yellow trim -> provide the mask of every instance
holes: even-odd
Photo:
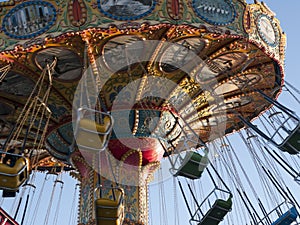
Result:
[[[95,127],[97,132],[103,133],[107,132],[108,129],[111,123],[110,117],[106,116],[104,118],[103,124],[98,123],[92,120],[83,118],[84,119],[80,119],[79,123],[79,127],[82,128],[89,130],[95,130]]]

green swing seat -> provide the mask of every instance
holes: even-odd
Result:
[[[120,188],[113,188],[112,190],[114,198],[105,198],[101,197],[96,199],[95,202],[96,211],[97,225],[122,225],[124,218],[124,191]]]
[[[300,122],[299,124],[290,134],[282,143],[278,145],[278,148],[283,151],[285,151],[291,154],[298,154],[300,151]]]
[[[208,163],[208,159],[206,155],[203,156],[196,152],[188,151],[185,156],[180,167],[179,167],[174,175],[175,176],[182,176],[191,179],[196,179],[200,178],[202,174]]]
[[[230,196],[227,201],[221,199],[217,199],[212,206],[207,212],[198,224],[199,225],[217,225],[222,221],[229,211],[231,211],[232,207],[232,196]]]

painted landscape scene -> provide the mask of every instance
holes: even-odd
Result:
[[[102,0],[100,4],[101,8],[104,12],[108,13],[114,16],[125,17],[133,17],[141,15],[145,13],[151,9],[153,2],[152,0]]]

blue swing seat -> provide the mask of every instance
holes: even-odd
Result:
[[[292,222],[296,221],[297,218],[299,214],[295,207],[294,206],[292,207],[286,212],[282,215],[274,222],[270,225],[290,225]]]

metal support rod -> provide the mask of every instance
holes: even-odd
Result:
[[[258,89],[255,90],[264,97],[269,103],[273,104],[283,111],[291,117],[299,121],[299,118],[296,116],[295,115],[293,111],[276,101],[275,101],[268,96],[262,91]]]
[[[196,198],[196,197],[193,192],[191,188],[190,184],[188,184],[188,187],[196,204],[197,206],[197,207],[202,215],[203,217],[204,215],[201,210],[200,207],[200,206],[197,199]]]
[[[210,164],[212,168],[216,174],[217,176],[220,180],[224,186],[227,190],[231,194],[230,190],[224,181],[215,168],[212,164],[211,162]],[[207,171],[208,171],[211,178],[215,185],[216,188],[218,186],[216,185],[212,176],[207,167]]]
[[[188,209],[189,213],[192,219],[193,216],[189,205],[186,197],[183,190],[181,182],[178,180],[179,186],[184,199],[186,205]]]
[[[254,223],[255,221],[255,225],[257,221],[256,220],[256,219],[252,213],[248,205],[243,196],[241,192],[237,187],[236,189],[237,191],[241,198],[241,199],[243,202],[249,214],[253,221]]]
[[[266,218],[268,222],[268,224],[271,224],[272,223],[271,219],[270,219],[268,214],[266,210],[265,209],[265,208],[262,203],[260,199],[258,197],[258,201],[259,207],[260,207],[262,212],[263,212],[264,218]]]
[[[22,200],[22,197],[20,197],[19,202],[17,208],[17,209],[14,216],[14,219],[15,221],[18,214]]]
[[[203,140],[199,137],[191,127],[184,119],[182,119],[185,124],[191,131],[195,137],[197,137],[199,142],[200,142],[203,147],[206,147],[206,145]],[[177,118],[171,110],[170,111],[170,112],[175,119]],[[183,127],[181,126],[179,122],[178,123],[179,125],[182,130],[183,130]]]
[[[247,201],[251,207],[253,211],[257,217],[259,219],[260,219],[259,215],[257,214],[259,213],[257,213],[255,208],[246,194],[246,193],[247,192],[243,191],[244,196],[245,196]]]
[[[24,211],[22,216],[21,225],[23,225],[23,224],[27,210],[28,206],[29,198],[29,194],[27,194],[27,196],[25,206]]]
[[[299,176],[299,172],[298,172],[288,164],[287,163],[277,152],[273,150],[273,152],[281,161],[281,162],[272,154],[270,150],[268,150],[264,145],[264,147],[267,151],[272,157],[277,162],[290,174],[295,178],[297,177],[294,175],[284,167],[283,162],[291,171]]]

